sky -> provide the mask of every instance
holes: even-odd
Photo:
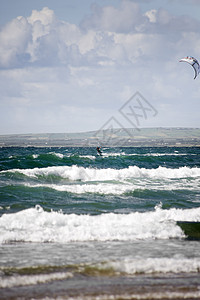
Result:
[[[179,62],[180,58],[190,55],[200,60],[200,0],[65,0],[0,0],[0,134],[53,133],[62,133],[90,131],[114,127],[121,128],[176,127],[200,127],[200,76],[194,80],[194,69],[188,64]]]

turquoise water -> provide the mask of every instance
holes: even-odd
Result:
[[[127,294],[128,299],[141,299],[141,293],[145,300],[160,295],[158,299],[167,299],[173,296],[181,298],[184,292],[188,299],[200,298],[199,283],[200,257],[200,241],[188,241],[182,230],[175,222],[180,221],[200,221],[200,148],[195,147],[187,148],[103,148],[103,156],[98,156],[95,148],[0,148],[0,274],[1,278],[0,287],[4,300],[9,297],[40,298],[46,296],[55,298],[59,295],[63,299],[83,297],[116,297]],[[123,281],[122,288],[117,288]]]

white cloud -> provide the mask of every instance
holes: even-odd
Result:
[[[27,21],[24,17],[18,17],[6,25],[0,33],[0,67],[6,67],[18,65],[23,61],[26,61],[27,57],[27,53],[26,51],[28,44],[28,43],[31,39],[31,29],[29,24]]]
[[[109,117],[116,113],[123,103],[134,93],[138,90],[158,109],[157,126],[184,125],[184,117],[178,118],[179,102],[184,112],[188,111],[187,97],[196,105],[197,96],[200,88],[196,81],[192,81],[192,74],[177,62],[182,56],[189,55],[198,56],[200,52],[200,45],[199,22],[187,16],[177,17],[162,8],[158,10],[151,9],[142,14],[139,3],[127,0],[122,0],[120,7],[108,6],[94,6],[91,15],[85,18],[80,26],[62,21],[56,18],[54,11],[46,7],[40,11],[34,10],[28,18],[18,17],[3,27],[0,36],[0,73],[1,111],[2,133],[14,131],[23,132],[23,125],[29,132],[62,131],[60,132],[98,129]],[[156,120],[149,120],[141,127],[156,125]],[[197,125],[199,121],[195,111],[191,123]],[[177,113],[177,117],[172,120],[170,116]],[[190,115],[194,109],[192,105],[189,109]],[[184,88],[191,82],[188,90]]]
[[[86,19],[82,24],[83,27],[87,20],[87,30],[83,31],[78,26],[61,21],[56,19],[54,12],[46,7],[39,11],[34,10],[29,18],[18,17],[5,26],[2,30],[0,36],[1,45],[0,56],[1,66],[5,67],[26,66],[31,64],[41,66],[54,66],[62,64],[75,66],[100,64],[103,65],[108,64],[113,65],[112,62],[120,64],[126,62],[134,62],[140,57],[148,56],[157,55],[161,58],[166,59],[164,55],[160,55],[160,51],[167,53],[165,49],[171,47],[172,52],[178,44],[182,44],[187,45],[187,41],[194,33],[198,37],[197,25],[195,21],[188,17],[174,17],[167,11],[163,9],[147,11],[142,17],[139,7],[139,4],[127,0],[123,0],[119,8],[109,6],[93,8],[93,14]],[[192,41],[191,46],[195,48],[195,52],[198,53],[199,49],[198,39]],[[189,36],[185,36],[185,32],[189,32]],[[170,43],[174,44],[172,48]]]
[[[47,7],[44,7],[41,11],[33,10],[31,16],[27,18],[28,22],[33,25],[36,23],[40,22],[43,26],[51,26],[56,20],[54,13],[55,12]]]
[[[102,30],[116,32],[124,32],[135,31],[137,27],[143,22],[145,22],[145,17],[141,14],[140,8],[138,4],[128,0],[123,0],[119,8],[117,8],[110,6],[101,7],[97,5],[92,5],[92,14],[88,17],[83,20],[81,24],[83,28],[87,30],[92,28],[96,30]]]
[[[149,18],[150,23],[156,23],[157,20],[156,19],[157,10],[155,9],[154,9],[147,11],[144,15]]]

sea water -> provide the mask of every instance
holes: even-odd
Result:
[[[0,299],[200,299],[200,242],[196,240],[188,240],[181,228],[177,225],[177,221],[200,221],[200,148],[196,147],[183,148],[179,147],[153,148],[103,148],[103,156],[98,156],[95,148],[37,148],[31,147],[17,148],[0,148]]]

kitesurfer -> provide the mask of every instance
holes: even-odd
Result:
[[[99,146],[96,148],[96,149],[99,154],[102,155],[102,153]]]

